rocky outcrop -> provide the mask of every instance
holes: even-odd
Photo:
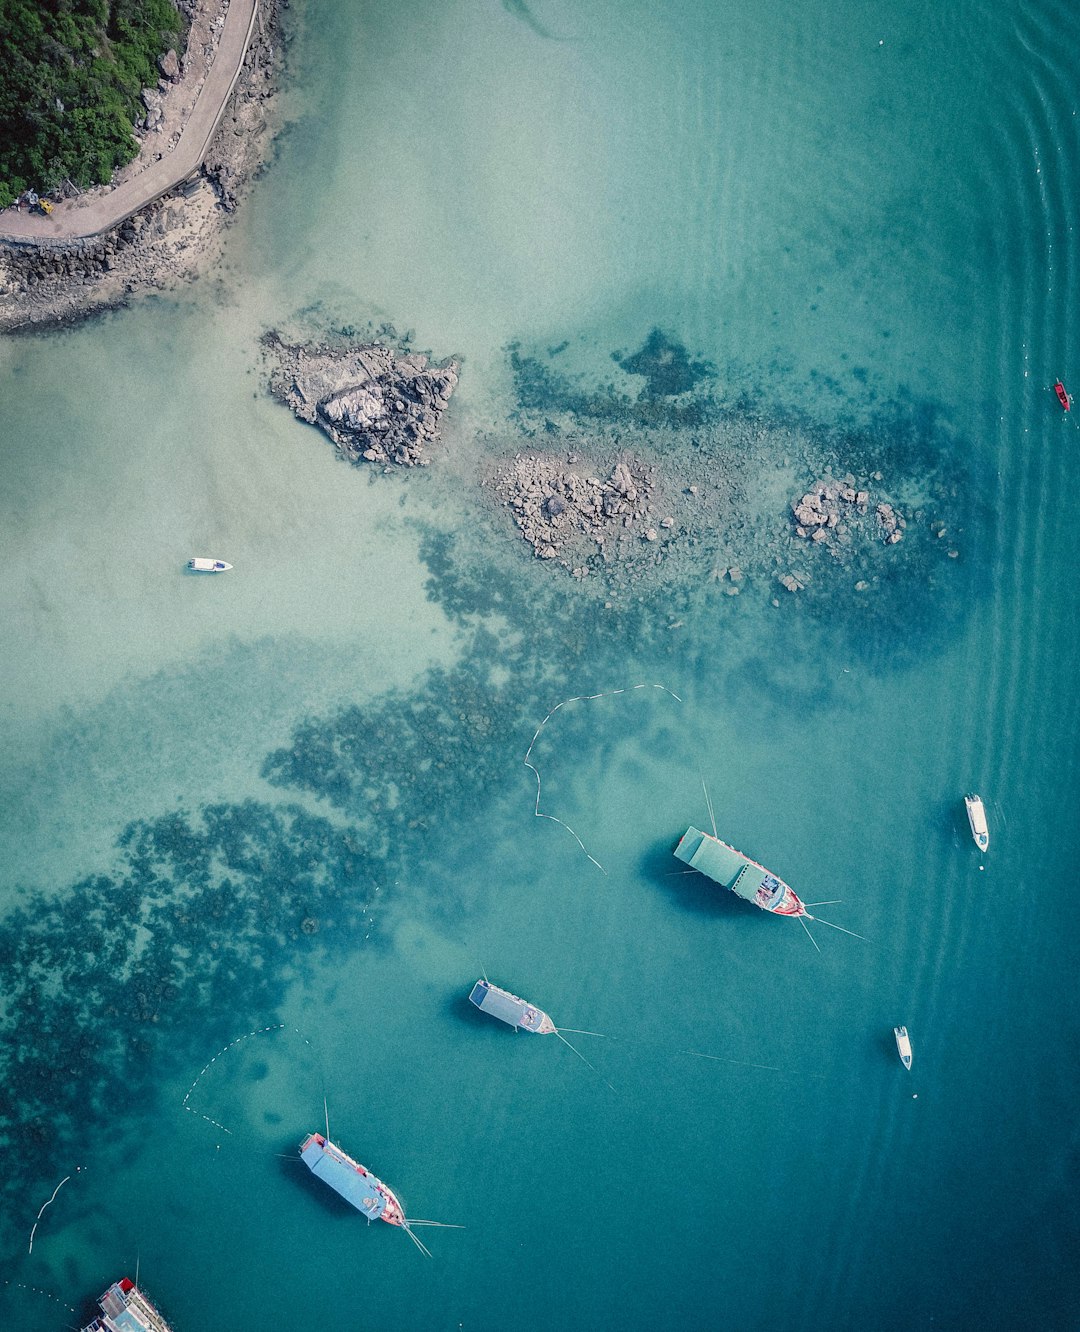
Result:
[[[606,560],[613,558],[616,538],[647,546],[666,541],[674,534],[675,519],[662,513],[656,470],[632,456],[615,462],[606,481],[574,466],[580,460],[572,453],[564,457],[547,454],[519,455],[493,479],[496,492],[514,513],[517,526],[539,559],[559,560],[579,576],[584,576],[586,561],[599,554]]]
[[[853,474],[849,474],[839,481],[826,477],[818,481],[791,506],[796,535],[815,545],[828,546],[837,556],[857,542],[879,541],[892,546],[902,540],[908,522],[888,501],[873,499],[868,484],[863,489]],[[876,472],[871,480],[880,481],[881,474]]]
[[[429,366],[425,356],[415,353],[401,353],[379,343],[340,348],[324,344],[288,344],[276,333],[269,333],[262,341],[277,363],[270,377],[270,391],[303,421],[320,426],[334,442],[340,454],[349,461],[405,466],[429,465],[423,451],[437,438],[441,420],[457,382],[457,365],[452,360],[440,366]]]

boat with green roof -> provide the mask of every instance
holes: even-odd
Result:
[[[810,916],[807,908],[790,886],[762,865],[715,836],[690,826],[680,839],[674,853],[683,862],[718,882],[744,900],[770,913],[792,917]]]

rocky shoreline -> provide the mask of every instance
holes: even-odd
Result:
[[[71,324],[93,313],[121,306],[142,292],[167,290],[199,276],[216,258],[231,214],[264,161],[273,132],[282,61],[281,11],[289,0],[260,0],[256,24],[241,72],[198,174],[102,235],[79,240],[18,243],[0,241],[0,332],[34,331]],[[190,0],[180,6],[190,24],[188,47],[183,57],[162,57],[158,87],[144,91],[146,114],[136,133],[144,140],[141,155],[116,174],[112,184],[88,195],[106,192],[130,178],[175,145],[191,105],[190,84],[198,85],[211,51],[216,24],[221,23],[222,0]]]
[[[437,440],[443,415],[458,381],[458,365],[452,360],[438,366],[429,366],[427,357],[418,353],[396,351],[380,342],[338,347],[327,343],[289,343],[273,330],[262,338],[263,346],[274,363],[269,378],[270,392],[303,422],[319,426],[334,443],[340,456],[351,462],[410,467],[430,465],[425,451]]]

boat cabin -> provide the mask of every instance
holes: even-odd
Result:
[[[803,914],[802,905],[788,885],[763,867],[718,838],[691,826],[679,841],[674,853],[680,860],[706,875],[747,901],[767,911],[782,914]]]

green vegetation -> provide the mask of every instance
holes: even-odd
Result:
[[[176,41],[181,19],[171,0],[0,0],[0,191],[0,207],[7,207],[28,187],[44,193],[67,179],[83,187],[108,181],[114,169],[132,159],[139,148],[131,129],[142,112],[141,90],[158,82],[157,57]]]

